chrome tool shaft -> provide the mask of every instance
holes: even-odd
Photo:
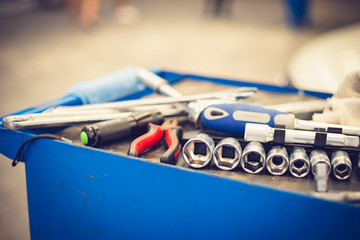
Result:
[[[325,146],[342,146],[358,148],[359,146],[359,136],[350,136],[342,134],[328,133],[320,133],[313,131],[294,130],[288,129],[278,129],[272,128],[267,125],[263,124],[259,124],[247,123],[245,127],[245,132],[244,139],[247,141],[257,141],[265,143],[273,140],[278,137],[285,143],[298,143],[309,144],[314,145],[316,141],[317,136],[321,136],[321,143]],[[276,134],[280,134],[277,137]]]
[[[324,150],[313,150],[310,155],[310,161],[312,172],[314,176],[316,183],[316,192],[326,192],[328,189],[328,176],[331,170],[330,160]]]

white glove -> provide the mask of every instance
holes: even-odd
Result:
[[[327,100],[327,104],[322,114],[314,114],[313,119],[314,121],[331,123],[352,126],[360,126],[360,71],[356,71],[348,75],[341,83],[337,91],[332,98]]]
[[[360,98],[353,97],[347,98],[341,98],[333,97],[327,100],[327,105],[324,110],[321,114],[313,114],[313,120],[319,122],[324,122],[345,125],[352,126],[356,126],[360,127]]]

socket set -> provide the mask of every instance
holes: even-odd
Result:
[[[183,160],[191,167],[196,169],[208,167],[212,161],[217,168],[225,171],[238,170],[251,174],[257,174],[265,172],[275,176],[285,175],[288,171],[294,178],[303,178],[307,176],[311,173],[316,181],[316,192],[324,192],[328,190],[328,178],[331,173],[337,180],[346,180],[350,177],[353,167],[353,162],[358,164],[359,154],[359,150],[353,148],[328,146],[318,147],[307,144],[297,144],[293,143],[279,144],[272,142],[262,143],[258,141],[246,141],[242,139],[225,136],[217,135],[213,133],[198,133],[187,140],[184,145],[182,151]]]

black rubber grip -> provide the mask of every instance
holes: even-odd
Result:
[[[88,137],[89,141],[87,145],[90,146],[100,146],[117,140],[131,135],[132,131],[132,126],[133,124],[126,119],[121,118],[121,119],[108,120],[88,126],[84,127],[81,131],[85,131]]]
[[[172,127],[167,129],[165,133],[165,137],[166,143],[168,147],[167,151],[161,156],[160,161],[160,162],[165,163],[171,164],[175,164],[178,157],[180,153],[181,147],[180,141],[181,141],[183,133],[183,129],[182,128],[177,126],[178,127]]]
[[[314,145],[314,147],[318,147],[322,148],[326,146],[327,137],[327,133],[325,133],[317,132],[315,136]]]
[[[342,128],[334,127],[328,127],[328,133],[335,133],[342,134],[343,131]]]
[[[285,135],[286,131],[283,129],[275,129],[274,132],[273,142],[276,144],[284,144],[285,142]]]

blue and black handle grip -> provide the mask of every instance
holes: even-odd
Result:
[[[200,117],[201,125],[207,129],[242,137],[244,136],[245,127],[246,123],[258,123],[265,124],[272,127],[279,127],[292,129],[294,127],[295,115],[287,113],[254,105],[250,105],[237,103],[232,103],[228,104],[216,104],[209,106],[203,110]]]

